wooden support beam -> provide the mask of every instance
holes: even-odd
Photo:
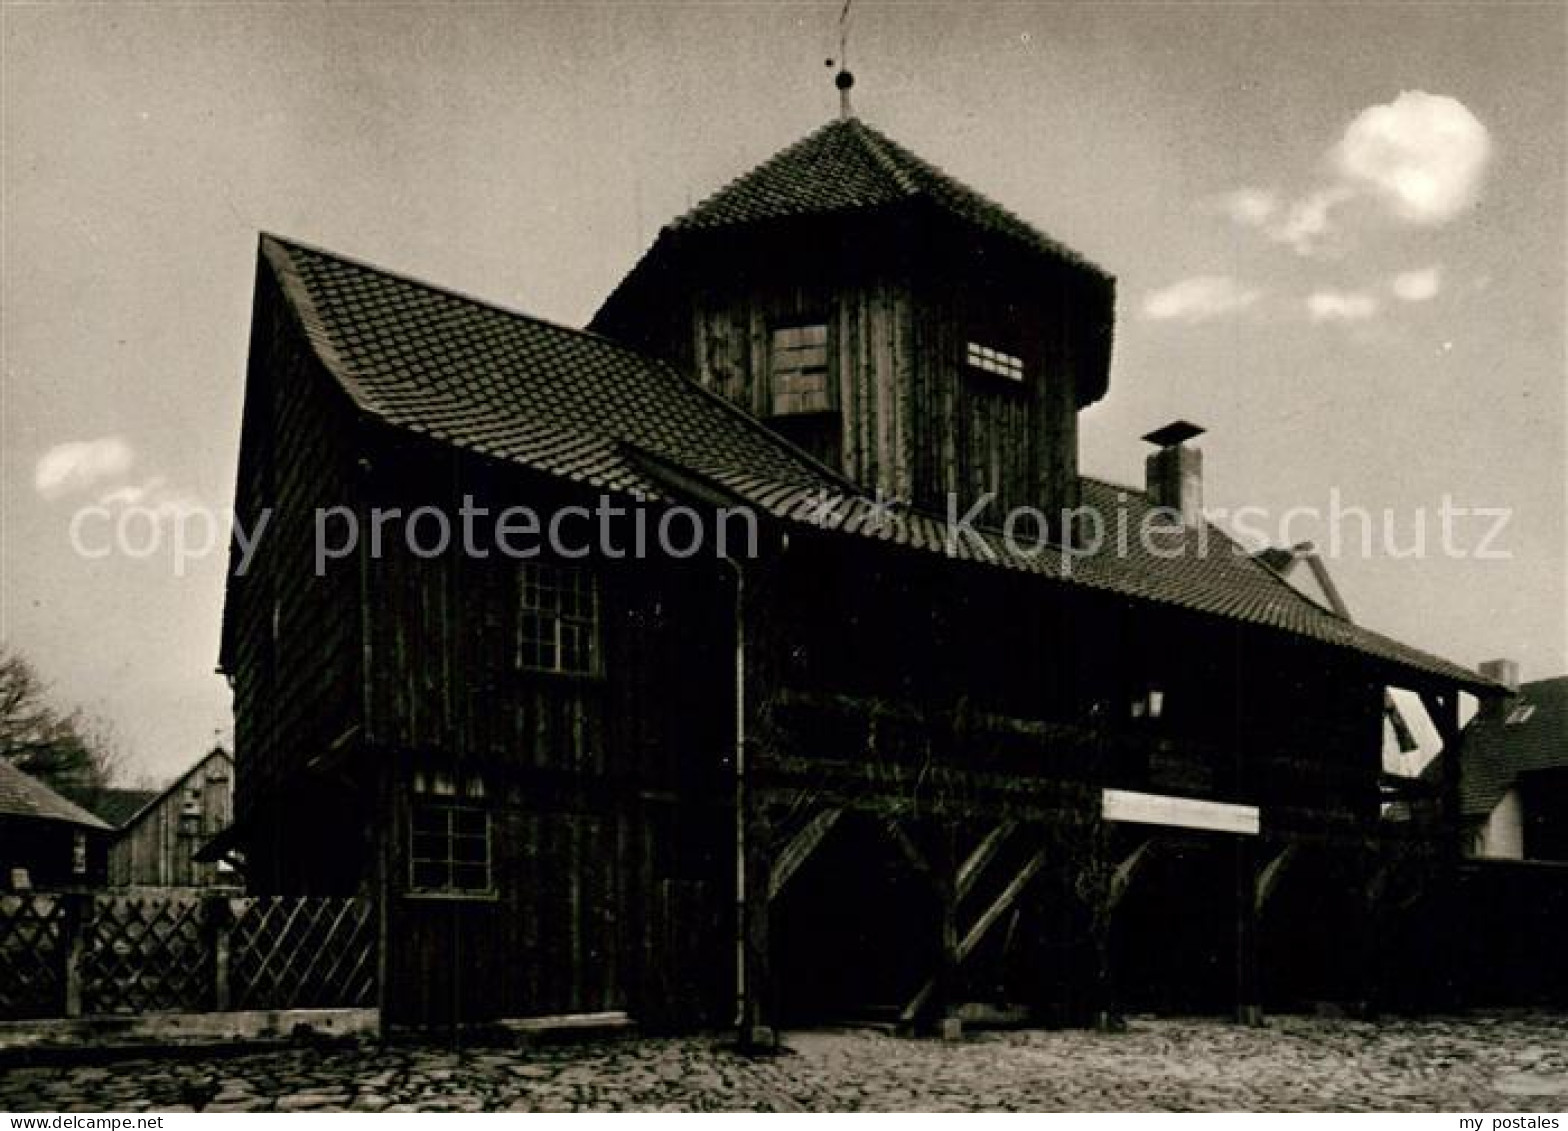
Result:
[[[1267,863],[1261,870],[1258,876],[1254,898],[1255,912],[1261,915],[1278,886],[1283,872],[1294,859],[1298,851],[1298,846],[1294,843],[1284,845]]]
[[[1016,822],[1005,820],[992,829],[969,855],[960,866],[956,880],[956,897],[960,902],[967,896],[984,870],[1016,827]]]
[[[903,826],[895,819],[890,818],[884,822],[884,827],[893,843],[911,866],[916,871],[929,880],[935,880],[936,876],[931,864]]]
[[[1263,1024],[1257,929],[1259,875],[1256,862],[1256,842],[1249,838],[1236,838],[1233,846],[1235,875],[1236,953],[1236,1018],[1242,1025],[1256,1026]]]
[[[951,998],[961,977],[961,967],[1000,919],[1016,902],[1034,876],[1046,862],[1045,849],[1038,850],[1023,865],[1013,879],[960,939],[957,907],[961,889],[970,889],[984,864],[994,856],[1001,842],[1013,829],[1013,822],[1005,822],[992,830],[966,860],[951,883],[940,885],[943,899],[941,968],[938,975],[925,982],[901,1011],[900,1021],[908,1025],[916,1020],[944,983],[948,987],[946,996]],[[943,1004],[950,1006],[957,1002],[949,1001]]]
[[[1457,691],[1450,690],[1439,692],[1424,691],[1420,693],[1420,699],[1436,728],[1442,741],[1442,748],[1437,756],[1439,760],[1443,817],[1449,827],[1451,851],[1456,855],[1462,854],[1463,821],[1460,806],[1460,782],[1462,771],[1459,748],[1461,731],[1459,720]]]
[[[772,863],[768,883],[768,899],[772,901],[777,898],[792,877],[820,845],[823,840],[843,815],[843,809],[834,807],[822,810],[811,818],[790,840]]]
[[[967,959],[999,919],[1015,902],[1045,862],[1046,854],[1045,849],[1039,849],[1029,858],[1014,878],[972,926],[959,945],[960,959]]]
[[[1107,886],[1107,913],[1113,913],[1124,897],[1137,870],[1153,851],[1160,839],[1156,837],[1150,837],[1139,843],[1116,867]]]

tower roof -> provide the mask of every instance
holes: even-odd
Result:
[[[854,117],[832,121],[718,190],[668,227],[677,231],[713,229],[788,218],[841,213],[922,200],[963,221],[1104,275],[1098,267],[1025,221]]]

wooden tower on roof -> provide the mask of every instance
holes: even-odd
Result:
[[[1100,269],[847,112],[727,185],[663,229],[648,253],[601,307],[590,328],[671,360],[707,388],[739,405],[870,492],[939,511],[954,492],[969,506],[993,491],[996,517],[1017,506],[1037,506],[1050,516],[1078,502],[1076,411],[1098,400],[1108,388],[1115,282]]]

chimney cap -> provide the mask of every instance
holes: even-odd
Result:
[[[1176,420],[1144,435],[1142,439],[1161,448],[1174,447],[1204,433],[1205,428],[1184,420]]]

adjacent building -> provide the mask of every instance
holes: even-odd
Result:
[[[232,756],[222,747],[215,747],[161,791],[153,794],[119,825],[108,852],[108,883],[116,887],[205,887],[231,882],[235,878],[226,865],[195,859],[202,846],[232,823],[234,768]]]
[[[1488,701],[1465,728],[1463,740],[1461,802],[1472,854],[1484,858],[1568,862],[1568,675],[1520,684],[1518,666],[1513,661],[1499,660],[1483,664],[1480,669],[1511,689],[1508,697]]]
[[[5,760],[0,758],[0,890],[60,889],[103,885],[106,875],[107,846],[112,830],[107,823]]]

